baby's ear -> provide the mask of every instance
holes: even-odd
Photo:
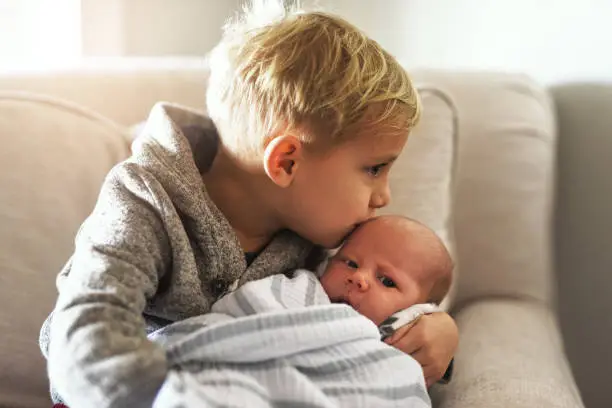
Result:
[[[294,136],[290,135],[283,135],[275,138],[270,141],[266,147],[264,153],[264,168],[268,176],[274,183],[283,188],[290,186],[300,165],[303,154],[304,147],[302,142]]]
[[[433,303],[439,306],[449,292],[452,281],[452,274],[448,273],[439,278],[435,283],[430,293],[428,303]]]

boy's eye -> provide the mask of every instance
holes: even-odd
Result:
[[[379,277],[380,282],[386,287],[392,288],[396,287],[395,282],[391,279],[387,277],[383,276]]]
[[[378,176],[383,170],[387,164],[385,162],[384,164],[380,164],[373,166],[367,167],[366,172],[367,170],[368,174],[374,177]]]
[[[357,269],[359,268],[358,264],[354,261],[349,259],[345,259],[344,262],[349,268],[353,269]]]

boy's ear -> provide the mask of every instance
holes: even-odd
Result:
[[[270,141],[266,147],[264,153],[264,168],[268,176],[274,183],[283,188],[287,187],[292,183],[303,156],[304,149],[303,144],[299,139],[294,136],[288,135],[279,136]]]

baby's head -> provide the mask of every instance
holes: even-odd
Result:
[[[390,201],[386,174],[394,159],[400,154],[408,135],[420,117],[421,105],[417,93],[407,74],[395,58],[353,25],[338,17],[320,12],[305,12],[285,8],[280,0],[254,0],[241,16],[227,26],[220,42],[209,55],[209,82],[207,90],[207,109],[219,132],[223,149],[251,175],[260,175],[265,181],[245,183],[251,195],[259,195],[268,207],[273,207],[281,228],[287,228],[320,245],[334,248],[358,224],[370,218],[376,210]]]
[[[434,232],[419,222],[400,216],[381,216],[364,223],[353,232],[339,251],[329,262],[321,278],[321,283],[332,302],[345,302],[378,325],[391,315],[414,304],[430,302],[439,304],[449,290],[452,279],[453,262],[444,244]]]

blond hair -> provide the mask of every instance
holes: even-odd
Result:
[[[280,131],[290,131],[307,144],[323,139],[327,142],[335,143],[351,137],[345,130],[362,118],[369,107],[381,103],[369,123],[393,122],[393,126],[407,132],[417,123],[421,109],[420,100],[406,72],[395,59],[378,44],[344,19],[324,13],[299,11],[296,5],[292,9],[284,8],[281,0],[254,0],[239,17],[226,25],[222,39],[209,56],[209,82],[206,99],[209,114],[219,129],[223,143],[231,152],[244,157],[258,157],[269,140]]]

